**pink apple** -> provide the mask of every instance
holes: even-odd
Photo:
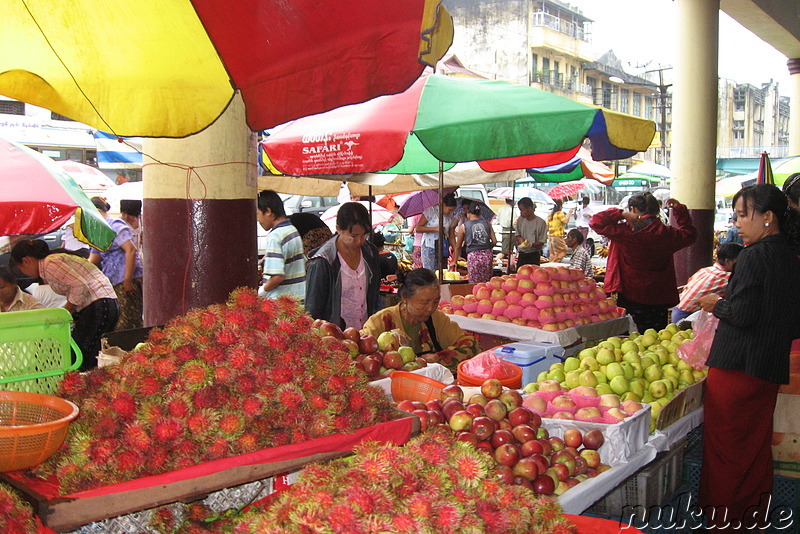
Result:
[[[493,303],[494,302],[505,299],[506,293],[504,290],[500,289],[493,289],[491,292],[490,299]]]
[[[478,301],[477,306],[475,311],[479,314],[484,314],[491,313],[493,306],[493,302],[487,298],[488,299],[483,299]]]
[[[519,280],[525,279],[530,279],[535,269],[535,267],[531,265],[524,265],[518,268],[516,275]]]
[[[611,408],[620,406],[620,401],[619,397],[615,394],[611,393],[612,394],[606,394],[600,395],[600,406],[603,406]]]
[[[548,270],[539,267],[534,269],[529,278],[534,282],[538,283],[543,282],[548,282],[552,279],[551,274]]]
[[[509,304],[506,300],[498,300],[494,302],[493,307],[491,313],[497,316],[503,315]]]
[[[542,325],[536,320],[527,320],[525,325],[532,328],[541,329]]]
[[[522,326],[527,326],[527,321],[524,319],[520,317],[512,319],[511,318],[511,323]]]
[[[528,279],[519,279],[518,281],[517,290],[522,293],[530,293],[534,291],[535,284],[532,280]]]
[[[496,320],[496,316],[494,314],[490,313],[485,313],[481,315],[482,320],[483,319],[492,320]]]
[[[513,290],[507,293],[505,300],[509,305],[520,304],[522,299],[523,294],[517,291]]]
[[[509,323],[513,321],[504,315],[496,315],[495,318],[495,320],[500,322]]]
[[[548,325],[556,322],[555,313],[551,308],[542,308],[539,313],[538,322],[544,325]]]
[[[558,381],[554,380],[548,380],[550,379],[539,382],[539,390],[544,392],[549,391],[558,391],[558,392],[562,391],[561,385]]]
[[[523,308],[521,317],[527,321],[537,321],[540,313],[540,309],[535,306],[528,306]]]
[[[554,306],[561,307],[563,308],[565,306],[565,302],[563,297],[561,294],[557,293],[552,296]]]
[[[481,314],[475,313],[477,312],[467,313],[467,317],[474,318],[481,318]]]
[[[558,408],[572,408],[576,406],[575,401],[568,395],[558,395],[551,400],[552,405]]]
[[[553,298],[549,296],[543,295],[540,295],[535,302],[535,306],[541,309],[550,308],[554,306]]]
[[[628,414],[624,412],[618,408],[611,408],[606,412],[606,416],[613,418],[620,421],[628,417]]]
[[[486,281],[486,286],[490,289],[500,289],[502,288],[503,278],[501,277],[496,276],[491,278],[487,283]]]
[[[518,282],[516,278],[508,277],[503,282],[501,286],[504,291],[508,292],[517,290]]]
[[[626,400],[621,403],[621,407],[627,414],[631,415],[637,412],[642,409],[643,405],[639,402],[631,400]]]
[[[465,295],[464,298],[463,305],[462,309],[467,313],[471,313],[476,311],[478,302],[477,298],[473,295]]]
[[[551,296],[556,292],[551,282],[547,282],[538,282],[534,288],[534,294],[541,296]]]
[[[516,319],[521,317],[523,310],[522,306],[516,305],[509,305],[505,311],[505,315],[511,319]]]
[[[575,414],[576,418],[581,419],[585,419],[596,418],[603,417],[600,411],[597,407],[591,406],[579,408]]]
[[[525,307],[533,306],[538,297],[535,293],[531,292],[529,293],[523,293],[519,304]]]
[[[488,300],[491,298],[492,290],[486,287],[480,289],[475,292],[475,297],[479,300]]]
[[[551,415],[550,417],[554,419],[564,419],[573,420],[575,419],[575,415],[570,412],[562,411],[558,411]]]
[[[453,295],[451,298],[450,305],[453,310],[459,310],[463,308],[464,300],[464,296],[460,295]]]
[[[581,395],[592,397],[598,397],[598,393],[594,387],[586,386],[579,386],[573,389],[569,392]]]

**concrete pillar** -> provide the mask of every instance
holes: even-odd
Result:
[[[160,325],[192,308],[225,301],[230,291],[241,286],[257,287],[256,202],[256,139],[245,123],[244,105],[238,94],[223,115],[204,131],[183,139],[145,139],[143,144],[144,160],[143,246],[144,254],[144,320],[146,325]]]
[[[787,65],[792,78],[790,101],[789,132],[789,155],[800,155],[800,58],[796,58],[787,60]]]
[[[718,85],[719,0],[676,0],[678,48],[676,59],[672,115],[672,196],[688,206],[698,234],[697,242],[675,254],[675,264],[678,283],[682,284],[698,269],[711,264],[713,245],[714,199],[716,168]]]

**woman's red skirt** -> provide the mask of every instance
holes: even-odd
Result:
[[[746,528],[735,528],[738,521],[745,521],[745,527],[752,524],[755,512],[763,523],[773,485],[773,462],[771,450],[773,416],[779,385],[750,376],[740,371],[711,368],[706,380],[704,404],[704,447],[699,499],[709,526],[714,525],[721,531],[726,531],[725,524],[729,525],[730,530],[740,532]]]

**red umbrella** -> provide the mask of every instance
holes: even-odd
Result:
[[[548,191],[547,195],[554,199],[559,199],[575,195],[587,187],[583,183],[576,181],[574,182],[566,182],[558,184]]]

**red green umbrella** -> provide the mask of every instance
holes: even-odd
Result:
[[[296,120],[261,142],[273,166],[281,173],[296,175],[351,173],[384,171],[398,173],[429,173],[438,171],[440,163],[479,161],[482,168],[488,171],[542,167],[565,162],[574,157],[585,138],[591,139],[593,159],[605,160],[629,157],[648,148],[655,132],[655,124],[651,121],[585,105],[532,87],[494,80],[461,78],[431,75],[419,79],[406,91]]]
[[[61,227],[74,215],[75,221],[73,230],[76,238],[98,249],[106,250],[116,235],[77,183],[58,165],[50,158],[21,145],[0,138],[0,235],[37,234],[47,233]]]

